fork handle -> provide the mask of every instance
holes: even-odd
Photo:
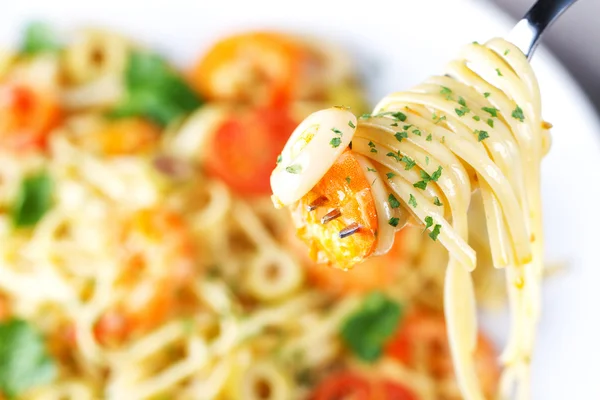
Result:
[[[538,0],[525,15],[515,26],[506,38],[518,47],[530,59],[537,46],[542,35],[547,28],[567,9],[578,0]]]

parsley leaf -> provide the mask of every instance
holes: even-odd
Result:
[[[488,113],[493,117],[497,117],[497,113],[499,110],[494,107],[483,107],[482,110]]]
[[[509,54],[510,53],[510,49],[506,49],[504,52],[504,54],[505,56]]]
[[[494,126],[494,122],[491,118],[487,120],[487,124],[491,127],[493,128]]]
[[[397,227],[399,222],[399,218],[397,217],[391,217],[388,222],[390,226]]]
[[[409,125],[404,125],[403,128],[403,130],[407,130],[414,125],[410,124],[407,124]]]
[[[398,123],[396,122],[393,123],[389,125],[393,127],[398,127]]]
[[[431,180],[435,182],[437,182],[439,178],[442,174],[442,166],[439,166],[437,170],[433,172],[433,173],[431,176]]]
[[[460,109],[456,108],[455,111],[457,115],[462,117],[463,116],[469,112],[470,112],[470,109],[464,106],[463,105]]]
[[[40,334],[24,320],[13,319],[0,323],[0,390],[10,398],[15,397],[30,388],[51,382],[56,375],[56,367],[54,361],[45,349],[43,340]]]
[[[338,129],[334,127],[335,128],[331,128],[331,132],[332,130],[336,135],[341,136],[344,134]]]
[[[348,126],[352,128],[356,128],[355,124],[351,121],[349,119],[348,124]]]
[[[432,134],[430,134],[426,137],[426,141],[432,141]]]
[[[484,92],[484,97],[487,98],[492,94],[489,92]]]
[[[168,65],[166,61],[156,54],[134,50],[129,57],[124,78],[126,90],[125,99],[112,110],[108,115],[117,118],[135,116],[143,116],[163,126],[195,110],[202,104],[201,100],[178,73]]]
[[[400,142],[402,142],[403,139],[408,138],[408,136],[407,132],[403,131],[399,131],[401,132],[396,132],[394,136]]]
[[[425,190],[427,186],[427,181],[421,180],[423,181],[419,181],[413,184],[413,186],[422,190]]]
[[[445,95],[447,100],[450,100],[451,98],[452,91],[450,88],[443,86],[441,86],[440,94]]]
[[[376,145],[371,141],[369,141],[368,145],[370,148],[370,152],[375,153],[377,153],[378,152],[376,148]]]
[[[40,22],[31,22],[25,29],[23,40],[21,47],[21,52],[28,55],[34,55],[44,53],[58,52],[61,49],[56,32],[47,24]]]
[[[382,355],[384,346],[396,331],[403,311],[401,305],[380,292],[372,292],[364,298],[363,302],[359,308],[351,314],[343,323],[340,331],[341,339],[346,345],[356,356],[365,361],[372,362],[376,360]]]
[[[440,224],[436,224],[433,230],[429,233],[429,237],[433,240],[436,241],[439,234],[440,234],[441,226]]]
[[[298,164],[294,164],[289,166],[285,169],[288,173],[297,174],[301,173],[302,169],[302,166]]]
[[[522,122],[524,122],[524,116],[523,111],[518,105],[513,111],[511,115],[512,115],[512,117],[521,121]]]
[[[418,135],[416,136],[421,136],[421,131],[417,129],[415,129],[414,131],[413,129],[413,134]]]
[[[433,201],[434,205],[439,206],[443,206],[443,205],[440,200],[439,197],[435,196]]]
[[[52,201],[53,184],[51,178],[47,173],[42,171],[34,175],[26,177],[22,182],[17,196],[12,206],[11,215],[14,226],[19,227],[29,227],[35,225],[51,207]]]
[[[473,115],[473,119],[476,121],[480,121],[481,118],[479,116],[475,115],[474,117]]]
[[[489,138],[489,136],[488,132],[484,131],[482,131],[476,130],[475,133],[478,137],[478,141],[480,142],[486,139],[487,138]]]
[[[423,232],[429,228],[429,227],[433,226],[433,218],[430,216],[428,216],[424,218],[426,225],[424,230]]]
[[[496,68],[497,75],[499,76],[503,76],[499,68]]]
[[[401,121],[402,122],[404,122],[407,118],[405,114],[401,112],[395,112],[390,114],[397,119]]]
[[[410,193],[408,204],[412,206],[414,208],[416,208],[418,204],[417,203],[416,198],[411,194]]]
[[[435,120],[435,124],[437,124],[442,121],[446,120],[446,116],[445,115],[440,117],[439,118],[436,122]]]
[[[393,208],[398,208],[400,207],[400,203],[396,197],[392,194],[390,194],[388,198],[388,201],[392,209]]]
[[[416,163],[414,160],[407,156],[403,156],[401,160],[401,161],[405,163],[405,170],[409,170],[413,168],[416,164]]]
[[[348,175],[345,179],[348,184],[352,183],[351,182],[351,179]]]
[[[397,162],[399,162],[403,159],[402,158],[399,151],[396,153],[390,152],[386,154],[386,156],[394,158]]]
[[[388,172],[386,175],[388,179],[391,179],[396,176],[396,174],[392,172]]]
[[[429,165],[430,160],[428,156],[427,157],[426,155],[425,160],[426,165]]]
[[[333,137],[329,143],[333,148],[338,148],[341,143],[341,139],[338,137]]]
[[[377,172],[377,170],[369,167],[367,167],[367,171],[372,172]]]
[[[457,102],[461,105],[461,106],[466,107],[466,103],[465,99],[461,96],[460,95]]]
[[[279,164],[282,160],[282,156],[280,153],[277,157],[276,162],[276,164]]]

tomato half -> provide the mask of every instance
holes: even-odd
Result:
[[[208,173],[223,180],[228,186],[239,194],[246,195],[265,195],[270,194],[270,176],[277,158],[297,124],[292,118],[286,107],[264,107],[256,109],[246,109],[238,112],[222,123],[216,130],[206,147],[205,162],[205,167]]]
[[[301,46],[288,36],[271,32],[250,32],[236,35],[226,38],[215,44],[209,51],[192,69],[190,79],[192,83],[203,96],[212,100],[221,100],[241,102],[249,102],[255,104],[274,104],[274,102],[290,100],[293,95],[297,83],[303,50]]]
[[[311,400],[342,400],[346,399],[359,400],[371,400],[371,390],[370,383],[365,379],[359,375],[348,372],[343,372],[327,377],[315,390],[309,398]]]
[[[0,147],[16,150],[40,149],[45,146],[48,133],[58,124],[60,116],[60,110],[57,100],[49,95],[41,93],[28,86],[13,84],[0,85]]]
[[[350,372],[340,372],[326,378],[313,392],[309,399],[312,400],[418,400],[415,394],[404,386],[398,383],[385,380],[369,380],[357,374]]]

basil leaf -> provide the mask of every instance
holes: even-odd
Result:
[[[35,225],[51,207],[52,203],[52,198],[53,186],[51,178],[47,173],[42,171],[34,175],[28,176],[21,182],[21,186],[18,194],[13,204],[12,211],[12,221],[14,226],[19,227],[27,227]]]
[[[56,375],[56,367],[54,361],[49,355],[44,345],[41,335],[30,325],[26,321],[15,319],[0,323],[0,391],[10,398],[14,397],[32,387],[51,382]]]
[[[28,55],[33,55],[43,53],[60,51],[61,47],[58,40],[56,32],[47,24],[40,22],[31,22],[26,28],[24,32],[23,41],[21,47],[22,52]]]
[[[197,109],[202,103],[200,98],[174,69],[170,67],[166,61],[156,54],[138,51],[134,51],[130,54],[125,74],[126,97],[123,102],[115,107],[108,115],[116,118],[132,116],[140,116],[145,117],[163,126],[168,124],[174,120]]]
[[[341,338],[346,345],[356,356],[365,361],[372,362],[378,359],[382,354],[383,348],[386,343],[396,331],[402,314],[402,310],[401,305],[389,298],[384,294],[380,292],[374,292],[366,296],[361,306],[343,322],[340,332]]]

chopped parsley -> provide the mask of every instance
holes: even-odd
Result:
[[[434,241],[436,241],[438,236],[439,236],[441,228],[441,224],[437,224],[433,227],[435,228],[429,233],[429,237]]]
[[[406,115],[404,113],[400,112],[396,112],[391,114],[393,117],[403,122],[407,119]]]
[[[277,157],[276,162],[276,164],[279,164],[282,160],[282,156],[280,153]]]
[[[413,126],[412,124],[407,124],[409,125],[405,125],[403,126],[403,130],[405,130],[405,131],[409,129],[409,128]]]
[[[426,224],[425,228],[423,232],[432,226],[434,222],[432,217],[430,216],[426,216],[424,220]]]
[[[411,194],[410,193],[408,204],[412,206],[414,208],[416,208],[418,204],[417,203],[416,198]]]
[[[452,91],[450,88],[443,86],[441,86],[440,94],[441,94],[447,97],[445,98],[448,100],[452,99],[451,98]]]
[[[484,95],[485,98],[487,98],[492,94],[489,92],[485,92]]]
[[[13,225],[17,227],[30,227],[36,224],[52,206],[53,183],[51,178],[46,172],[42,171],[30,176],[25,177],[21,183],[18,194],[12,205],[11,214]]]
[[[405,170],[409,170],[413,168],[416,164],[416,163],[414,160],[407,156],[403,156],[401,160],[401,161],[405,163]]]
[[[436,122],[435,120],[435,124],[437,124],[442,121],[446,120],[446,116],[441,116],[441,118],[440,116]]]
[[[506,49],[504,52],[504,54],[505,56],[509,54],[510,53],[510,49]]]
[[[482,110],[488,113],[493,117],[497,117],[497,113],[499,110],[494,107],[483,107]]]
[[[431,175],[431,180],[435,182],[437,182],[439,178],[442,174],[442,166],[439,166],[437,170]]]
[[[393,127],[398,127],[398,123],[396,122],[393,123],[389,125]]]
[[[377,170],[369,167],[367,167],[367,171],[372,172],[377,172]]]
[[[430,160],[428,156],[427,155],[425,159],[426,165],[429,165],[429,162]]]
[[[503,76],[499,68],[496,68],[497,75],[499,76]]]
[[[494,126],[494,122],[491,118],[487,120],[487,124],[491,127],[493,128]]]
[[[389,173],[386,173],[387,178],[390,179],[391,179],[396,176],[396,174],[392,172],[387,172]]]
[[[355,124],[351,121],[349,119],[348,124],[348,126],[352,128],[356,128]]]
[[[335,137],[334,139],[333,137],[329,143],[333,148],[335,148],[339,147],[341,143],[341,139],[339,137]]]
[[[465,99],[461,96],[460,95],[457,102],[461,105],[461,106],[466,107],[466,103]]]
[[[388,222],[390,226],[397,227],[399,222],[399,218],[397,217],[391,217]]]
[[[302,166],[298,164],[294,164],[289,166],[285,169],[288,173],[297,174],[301,173],[302,169]]]
[[[359,308],[349,315],[342,325],[339,332],[343,343],[359,358],[364,361],[371,362],[376,361],[383,353],[384,347],[397,330],[401,318],[403,313],[402,306],[381,292],[372,292],[365,297]]]
[[[413,186],[422,190],[425,190],[427,186],[427,182],[423,180],[422,180],[413,184]]]
[[[392,209],[393,208],[398,208],[400,207],[400,203],[396,197],[392,194],[390,194],[388,198],[388,201]]]
[[[475,130],[475,134],[477,135],[478,139],[479,143],[487,138],[489,138],[489,135],[487,131],[485,131]]]
[[[524,122],[524,116],[523,111],[518,105],[513,111],[511,115],[512,115],[512,117],[521,121],[522,122]]]
[[[432,141],[432,134],[430,134],[426,137],[426,141]]]
[[[442,138],[441,143],[444,144],[445,142],[445,136],[442,136]]]
[[[443,206],[443,205],[440,201],[439,197],[435,196],[433,201],[434,205],[439,206]]]
[[[334,128],[331,129],[336,135],[341,136],[344,134],[338,129],[334,127]]]
[[[4,393],[9,398],[15,398],[27,390],[36,386],[50,383],[55,378],[57,371],[56,364],[45,347],[43,337],[28,322],[18,319],[11,319],[0,323],[0,393]]]
[[[399,151],[396,153],[390,152],[386,154],[386,156],[394,158],[397,162],[399,162],[403,159],[402,158]]]
[[[476,121],[480,121],[481,118],[479,116],[475,115],[474,117],[473,115],[473,119]]]
[[[348,175],[345,179],[348,184],[352,183],[351,182],[351,179]]]
[[[400,132],[396,132],[394,136],[400,142],[402,142],[403,139],[408,138],[408,136],[407,132],[403,131],[398,131]]]
[[[470,112],[470,110],[468,107],[464,106],[463,106],[459,109],[460,108],[455,108],[455,111],[457,115],[461,117]]]
[[[418,135],[416,136],[421,136],[421,131],[417,129],[415,129],[414,131],[413,129],[413,134]]]
[[[377,153],[378,152],[375,145],[372,141],[369,141],[368,145],[370,148],[370,152],[375,153]]]
[[[376,114],[364,114],[359,117],[362,119],[374,118],[386,116],[391,116],[397,120],[404,122],[407,118],[407,117],[404,113],[400,112],[394,112],[390,111],[388,112],[383,112]]]

